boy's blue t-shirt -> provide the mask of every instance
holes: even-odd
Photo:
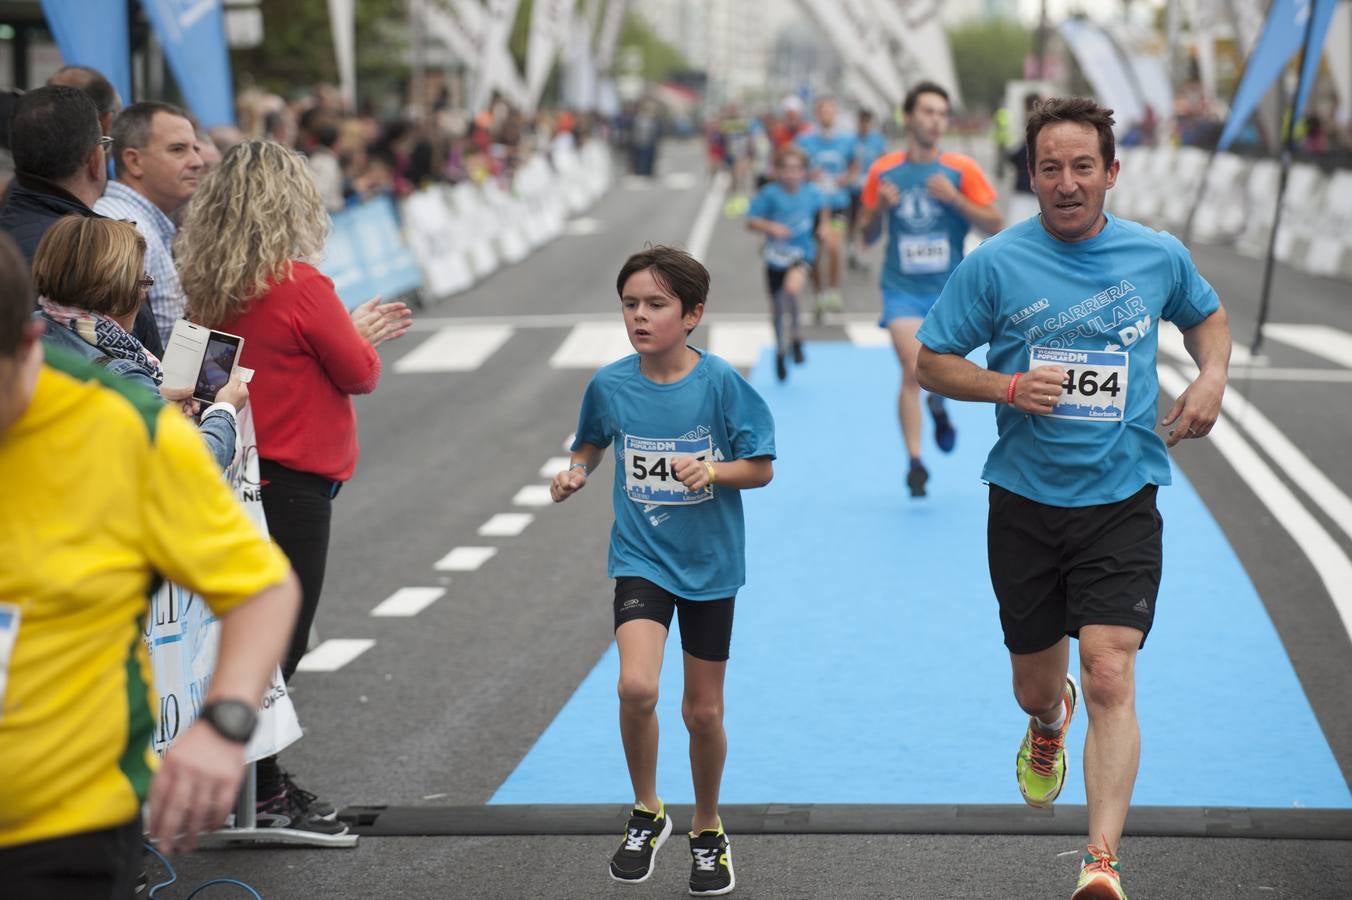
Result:
[[[867,178],[869,170],[873,163],[886,152],[886,139],[879,131],[873,130],[861,136],[856,134],[852,152],[852,159],[858,166],[858,181],[854,188],[856,190],[861,189]]]
[[[824,178],[820,186],[831,210],[844,210],[850,205],[849,188],[845,178],[853,156],[854,136],[848,133],[825,133],[815,129],[795,137],[795,142],[809,155],[809,170],[819,170]]]
[[[935,352],[962,355],[988,343],[987,368],[1004,373],[1027,371],[1034,355],[1065,368],[1075,382],[1054,411],[1067,418],[1025,414],[1006,404],[996,405],[998,437],[983,471],[983,479],[1038,502],[1061,507],[1078,507],[1123,501],[1147,484],[1168,485],[1172,476],[1166,446],[1155,430],[1158,396],[1156,365],[1159,321],[1169,320],[1186,330],[1199,324],[1220,307],[1216,292],[1197,270],[1184,246],[1172,235],[1108,215],[1104,230],[1086,241],[1067,243],[1050,236],[1035,216],[988,239],[959,265],[917,334],[920,341]]]
[[[680,597],[696,601],[732,597],[745,582],[745,541],[741,491],[715,484],[711,491],[688,492],[671,471],[672,457],[686,455],[718,461],[775,456],[773,418],[765,402],[729,363],[700,349],[701,359],[688,375],[671,385],[653,382],[641,373],[637,353],[604,367],[595,374],[585,391],[573,450],[586,443],[603,448],[615,443],[614,514],[608,561],[608,577],[635,576],[644,578]]]
[[[816,228],[819,210],[827,205],[823,195],[815,184],[801,183],[796,191],[790,192],[776,182],[769,182],[752,199],[747,214],[748,218],[761,218],[785,225],[791,229],[793,235],[785,240],[767,237],[762,254],[767,266],[778,269],[786,269],[798,262],[813,263],[817,254]]]

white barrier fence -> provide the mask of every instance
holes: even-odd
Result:
[[[608,189],[612,180],[610,150],[602,141],[590,141],[577,151],[570,147],[555,147],[552,164],[542,155],[536,155],[517,171],[509,191],[491,180],[481,185],[466,183],[425,187],[402,202],[401,213],[404,236],[423,272],[425,293],[432,299],[442,299],[467,289],[502,266],[519,262],[539,247],[563,233],[567,219],[586,210]]]
[[[1108,195],[1108,206],[1112,212],[1182,235],[1204,176],[1208,184],[1193,218],[1193,237],[1203,243],[1232,246],[1245,255],[1261,259],[1266,253],[1274,219],[1280,165],[1271,159],[1251,160],[1226,153],[1217,154],[1208,172],[1206,151],[1193,147],[1162,146],[1154,148],[1118,148],[1121,170],[1116,187]],[[1329,176],[1309,163],[1298,163],[1291,166],[1275,248],[1276,259],[1315,275],[1352,279],[1352,170],[1340,170]]]

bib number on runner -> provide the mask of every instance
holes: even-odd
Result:
[[[695,492],[688,491],[675,474],[673,464],[676,457],[690,456],[702,461],[713,459],[712,436],[695,439],[659,439],[643,438],[626,435],[624,441],[625,491],[630,500],[644,504],[665,505],[685,505],[699,503],[712,499],[713,491],[711,486]]]
[[[9,668],[17,638],[20,621],[20,607],[14,604],[0,603],[0,720],[4,716],[6,691]]]
[[[1053,417],[1081,421],[1123,421],[1129,376],[1129,357],[1126,351],[1091,351],[1033,346],[1030,350],[1030,371],[1041,366],[1054,365],[1065,368],[1066,378],[1062,385],[1063,393],[1049,415]]]
[[[931,234],[922,236],[904,236],[898,239],[898,247],[902,272],[908,274],[929,274],[947,272],[950,266],[950,243],[946,235]]]

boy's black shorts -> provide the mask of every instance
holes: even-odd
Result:
[[[697,658],[715,662],[726,661],[729,657],[735,597],[699,601],[682,598],[644,578],[622,575],[616,579],[614,602],[614,626],[616,630],[624,623],[636,619],[646,619],[658,622],[669,630],[674,613],[678,614],[683,651]]]
[[[808,268],[807,263],[797,263],[786,268],[778,268],[767,265],[765,269],[767,286],[769,295],[773,297],[777,294],[783,286],[787,274],[795,268],[801,267]]]
[[[1064,635],[1077,637],[1084,624],[1127,625],[1142,631],[1141,647],[1152,626],[1162,569],[1162,519],[1156,507],[1157,485],[1147,485],[1134,495],[1116,503],[1070,508],[1042,504],[991,484],[988,526],[988,556],[991,579],[999,604],[1006,647],[1016,655],[1038,652],[1054,646]]]

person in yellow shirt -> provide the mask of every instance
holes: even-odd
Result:
[[[6,895],[53,899],[94,897],[130,898],[140,866],[143,803],[149,799],[147,828],[163,850],[191,850],[197,833],[220,825],[233,805],[242,775],[245,748],[265,686],[280,658],[298,606],[298,586],[284,556],[253,526],[220,477],[199,434],[175,406],[164,406],[148,392],[61,350],[41,348],[42,325],[29,317],[34,298],[23,258],[9,237],[0,237],[0,608],[0,871]],[[201,715],[160,762],[151,749],[154,690],[141,628],[148,609],[147,593],[156,573],[203,596],[221,621],[218,662]]]

